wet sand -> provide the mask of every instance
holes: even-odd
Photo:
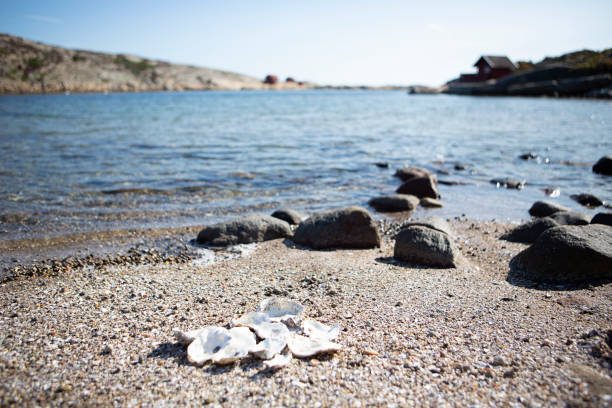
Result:
[[[209,251],[189,245],[198,228],[80,234],[50,241],[2,242],[3,257],[27,270],[33,263],[22,261],[22,253],[57,261],[56,269],[12,274],[0,283],[0,405],[31,406],[41,405],[134,406],[147,405],[280,406],[605,406],[611,405],[612,285],[576,288],[535,284],[508,278],[508,262],[526,246],[497,239],[510,227],[496,222],[483,223],[462,219],[451,221],[464,260],[456,269],[432,269],[395,262],[393,256],[392,225],[380,225],[385,234],[381,249],[316,251],[295,247],[290,240],[277,240],[230,250]],[[189,329],[229,323],[233,317],[252,310],[267,296],[287,296],[304,304],[308,315],[322,322],[341,324],[341,352],[310,359],[293,359],[289,366],[277,371],[266,370],[260,360],[248,359],[225,367],[189,365],[184,348],[172,338],[172,328]],[[54,254],[67,254],[85,264],[64,265]],[[116,245],[115,251],[102,250],[109,241]]]

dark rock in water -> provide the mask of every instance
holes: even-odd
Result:
[[[342,209],[313,215],[309,218],[301,223],[295,232],[293,239],[295,243],[316,249],[333,248],[371,248],[380,246],[380,237],[375,223],[369,213],[365,209],[358,207],[347,207]]]
[[[601,200],[597,197],[591,194],[583,193],[584,194],[570,195],[570,198],[584,206],[591,207],[598,207],[602,205],[603,205],[603,201]]]
[[[575,212],[571,211],[560,211],[548,216],[555,221],[560,225],[586,225],[590,223],[591,219],[589,215]]]
[[[592,218],[591,223],[592,224],[601,224],[605,225],[612,226],[612,213],[610,212],[603,212],[597,214]]]
[[[459,256],[459,252],[449,235],[443,232],[423,226],[412,225],[404,229],[397,234],[394,249],[394,258],[403,261],[418,265],[440,267],[456,267]]]
[[[254,214],[249,216],[236,219],[210,226],[204,227],[197,236],[197,242],[200,244],[205,244],[217,246],[224,246],[265,241],[280,238],[291,237],[291,230],[288,223],[265,214]]]
[[[511,269],[522,271],[532,280],[556,283],[583,283],[595,281],[612,281],[612,227],[599,224],[591,224],[584,226],[561,226],[550,229],[541,234],[533,245],[520,253],[510,262]]]
[[[443,203],[440,201],[432,198],[426,197],[420,199],[420,204],[422,207],[429,208],[439,208],[443,207]]]
[[[461,171],[465,170],[465,166],[459,163],[458,163],[454,165],[454,169],[458,171]]]
[[[593,172],[600,174],[607,175],[612,175],[612,155],[608,155],[599,159],[597,163],[592,167]]]
[[[453,232],[450,226],[446,220],[438,216],[432,216],[421,219],[404,223],[401,228],[402,229],[412,226],[420,226],[436,230],[444,233],[452,237]]]
[[[423,168],[415,166],[407,166],[396,171],[395,176],[400,178],[403,181],[407,181],[414,178],[418,178],[425,177],[431,175],[429,171]]]
[[[409,194],[414,195],[420,198],[427,197],[433,198],[435,199],[439,197],[439,194],[437,188],[437,184],[435,176],[430,175],[425,177],[420,177],[411,179],[405,182],[397,189],[397,193],[402,194]]]
[[[501,236],[501,239],[513,242],[530,243],[535,242],[540,235],[545,231],[553,227],[560,226],[557,222],[550,218],[546,217],[544,218],[539,218],[518,226],[511,231]]]
[[[369,205],[376,209],[377,211],[386,212],[413,211],[419,204],[419,198],[413,195],[401,194],[395,194],[393,195],[387,195],[374,198],[369,201]]]
[[[300,223],[305,217],[300,213],[296,211],[290,209],[284,208],[280,208],[273,212],[271,216],[277,218],[286,222],[292,225],[296,225]]]
[[[450,186],[467,185],[467,183],[463,182],[447,180],[438,180],[438,183],[444,185]]]
[[[545,217],[560,211],[570,211],[570,209],[568,208],[552,202],[543,200],[541,200],[534,203],[529,210],[529,214],[535,217]]]
[[[380,168],[389,168],[389,163],[385,162],[378,162],[374,164],[376,165],[376,166]]]
[[[525,180],[519,181],[508,178],[495,178],[491,180],[490,179],[490,183],[495,184],[499,189],[499,187],[503,187],[509,189],[517,189],[519,190],[523,188],[526,183],[526,181]]]
[[[538,155],[535,154],[530,152],[530,153],[523,154],[518,156],[519,159],[526,160],[533,160],[538,158]]]

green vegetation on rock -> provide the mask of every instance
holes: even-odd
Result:
[[[115,57],[113,61],[115,64],[120,65],[127,69],[131,72],[136,76],[142,73],[144,71],[155,67],[151,64],[150,64],[148,60],[143,59],[137,62],[132,61],[125,56],[120,54]]]

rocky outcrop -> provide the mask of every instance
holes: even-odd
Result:
[[[274,239],[290,237],[292,233],[288,223],[279,219],[263,214],[254,214],[252,215],[205,227],[198,233],[197,240],[198,243],[216,246],[224,246],[260,242]]]
[[[541,96],[566,97],[574,96],[596,98],[612,98],[612,74],[608,68],[612,62],[612,50],[608,49],[600,52],[586,50],[570,53],[554,58],[548,58],[530,67],[499,79],[479,82],[462,82],[458,80],[449,81],[444,87],[443,92],[452,94],[471,95]]]
[[[596,281],[612,281],[612,227],[598,224],[591,224],[584,226],[561,226],[549,229],[540,235],[533,245],[517,255],[511,262],[511,268],[520,270],[527,277],[532,280],[556,283],[584,283]]]
[[[271,85],[265,83],[260,79],[234,73],[199,67],[175,64],[122,54],[110,54],[79,50],[72,50],[48,45],[5,34],[0,34],[0,94],[34,93],[101,92],[209,90],[272,89],[294,89],[311,88],[313,84],[280,83]]]
[[[358,207],[346,207],[346,208],[313,215],[305,221],[301,222],[294,235],[293,241],[297,244],[317,249],[336,248],[368,248],[379,247],[381,243],[376,224],[370,215],[365,209]]]
[[[612,155],[608,155],[601,158],[593,165],[592,169],[594,173],[605,175],[612,175]]]
[[[379,212],[390,212],[413,211],[419,204],[419,198],[413,195],[401,194],[396,194],[392,195],[386,195],[373,198],[367,203]]]

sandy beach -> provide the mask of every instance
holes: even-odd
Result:
[[[247,406],[608,406],[612,404],[611,333],[612,285],[573,288],[535,284],[508,277],[510,259],[527,246],[498,239],[511,226],[493,222],[477,222],[462,218],[450,220],[463,259],[454,270],[416,267],[393,260],[393,223],[379,224],[383,236],[381,249],[311,251],[282,239],[225,250],[210,251],[189,245],[198,228],[118,233],[105,238],[126,244],[115,250],[122,256],[88,255],[94,245],[82,237],[67,238],[62,242],[34,243],[39,252],[83,254],[78,260],[59,261],[47,268],[22,267],[29,273],[4,275],[0,290],[0,405],[5,406]],[[308,359],[293,359],[287,367],[274,371],[265,368],[260,360],[249,358],[233,365],[195,367],[187,361],[185,348],[174,340],[173,329],[189,330],[208,325],[224,326],[269,296],[285,296],[304,304],[307,315],[327,324],[339,323],[341,351]],[[4,250],[18,257],[19,244],[4,243]]]

